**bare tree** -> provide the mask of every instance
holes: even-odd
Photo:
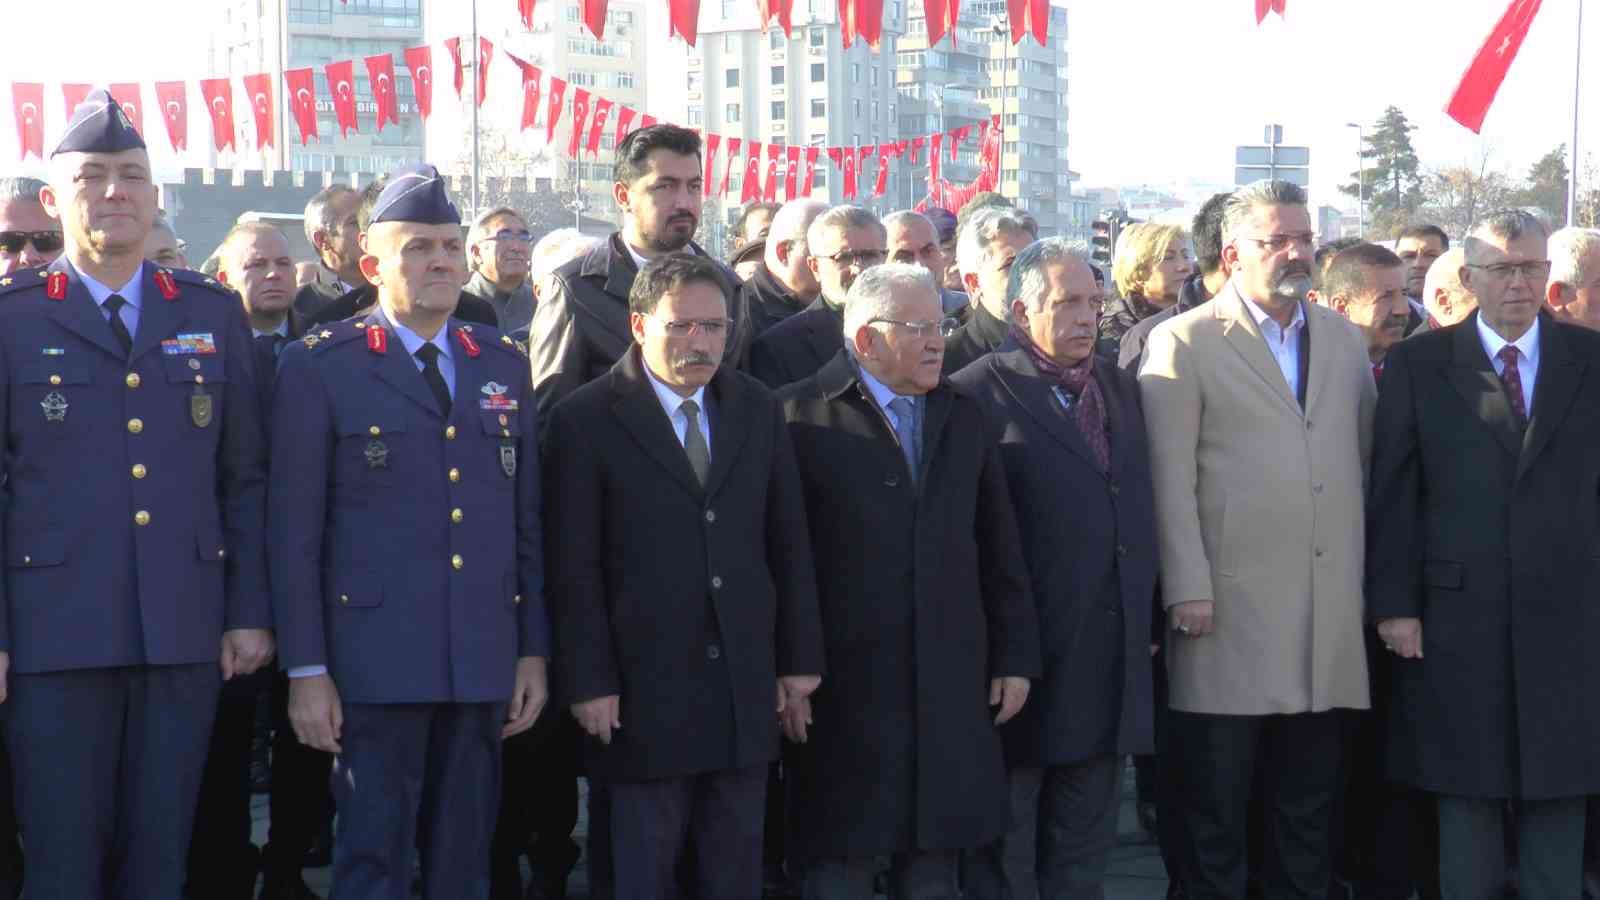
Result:
[[[1492,148],[1485,147],[1476,161],[1432,170],[1424,181],[1422,207],[1418,217],[1437,224],[1453,235],[1464,235],[1482,214],[1513,203],[1519,186],[1507,172],[1492,166]]]

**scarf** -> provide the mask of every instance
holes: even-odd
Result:
[[[1012,338],[1028,353],[1042,377],[1056,382],[1074,401],[1070,411],[1072,418],[1089,447],[1102,474],[1109,472],[1110,438],[1105,401],[1094,371],[1094,353],[1074,366],[1064,367],[1045,354],[1025,331],[1014,325],[1011,330]]]

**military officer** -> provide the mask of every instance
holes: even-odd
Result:
[[[78,106],[51,158],[49,182],[40,199],[63,226],[65,253],[47,268],[22,270],[0,278],[0,416],[7,448],[0,467],[0,553],[7,570],[0,592],[0,689],[15,768],[20,824],[27,837],[26,893],[32,900],[174,897],[180,896],[197,794],[221,682],[265,665],[273,651],[264,563],[265,448],[251,339],[240,304],[203,274],[157,266],[141,259],[157,201],[146,148],[119,105],[102,89]]]
[[[500,740],[530,728],[545,703],[549,637],[543,597],[535,407],[528,364],[507,336],[453,317],[465,269],[460,219],[436,170],[423,166],[394,174],[372,209],[371,225],[362,238],[362,270],[377,292],[378,307],[364,319],[329,324],[284,348],[277,377],[272,430],[273,464],[296,477],[274,480],[267,492],[273,603],[290,683],[289,716],[301,742],[339,755],[334,778],[338,817],[333,896],[339,900],[403,900],[410,896],[412,847],[420,847],[425,899],[484,900],[488,895],[489,846],[499,798]]]

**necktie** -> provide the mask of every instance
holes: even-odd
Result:
[[[257,345],[268,348],[274,358],[278,357],[286,340],[285,336],[275,333],[271,334],[260,335],[256,339]]]
[[[1513,345],[1507,345],[1500,350],[1498,357],[1503,363],[1501,378],[1519,426],[1527,426],[1528,415],[1518,363],[1519,349]]]
[[[436,399],[443,414],[448,417],[451,410],[451,395],[437,362],[441,352],[437,346],[431,343],[424,343],[416,352],[416,356],[423,361],[422,375]]]
[[[895,430],[914,482],[919,475],[920,446],[920,437],[915,416],[915,404],[910,398],[897,397],[889,403],[889,410],[895,414]]]
[[[690,465],[702,487],[706,484],[709,471],[709,451],[705,438],[699,427],[699,406],[692,400],[685,399],[680,406],[687,423],[684,441],[684,448]]]
[[[121,308],[125,306],[127,301],[119,295],[111,294],[104,303],[104,307],[109,311],[109,325],[114,336],[123,350],[125,356],[131,355],[132,343],[132,336],[120,315]]]

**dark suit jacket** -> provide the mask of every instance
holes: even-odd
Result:
[[[816,374],[779,392],[795,443],[817,568],[828,673],[813,701],[814,722],[808,741],[787,753],[793,772],[791,850],[802,860],[822,856],[870,856],[910,850],[973,847],[1000,836],[1010,819],[1001,744],[987,697],[991,677],[1034,677],[1041,671],[1037,626],[1001,458],[977,402],[943,384],[925,397],[920,471],[912,474],[883,412],[863,387],[843,350]]]
[[[1102,473],[1079,429],[1026,352],[1010,341],[951,378],[951,383],[975,397],[985,409],[999,444],[1030,576],[1044,658],[1044,675],[1034,685],[1023,713],[1002,728],[1011,765],[1068,765],[1096,756],[1150,753],[1153,745],[1151,634],[1156,578],[1156,536],[1147,443],[1136,379],[1098,358],[1094,368],[1107,406],[1111,435],[1111,472]]]
[[[1600,643],[1600,611],[1595,592],[1600,572],[1600,334],[1540,314],[1540,357],[1530,424],[1521,429],[1479,337],[1476,314],[1459,324],[1404,340],[1389,352],[1377,408],[1368,517],[1368,616],[1421,618],[1424,658],[1397,662],[1394,668],[1389,775],[1426,790],[1475,797],[1568,797],[1599,793],[1600,673],[1593,660]]]
[[[376,288],[370,285],[363,285],[326,304],[316,313],[308,318],[307,327],[319,326],[360,316],[364,317],[374,311],[377,301]],[[462,291],[454,317],[469,324],[486,325],[494,329],[497,325],[497,315],[493,306],[481,299]]]
[[[844,348],[842,312],[830,306],[820,296],[810,306],[757,337],[750,351],[750,373],[774,390],[812,376]]]
[[[324,285],[320,283],[311,283],[302,287],[297,291],[292,307],[295,312],[304,317],[309,317],[314,315],[326,305],[339,298],[340,294],[335,287]]]
[[[264,419],[269,429],[272,410],[272,396],[276,382],[277,366],[282,349],[274,355],[272,342],[253,337],[256,359],[257,379]],[[301,339],[306,332],[307,325],[304,317],[292,308],[287,316],[288,324],[285,347],[288,342]]]
[[[547,414],[555,404],[582,385],[606,373],[633,345],[627,299],[638,271],[618,232],[586,255],[556,269],[548,290],[535,310],[527,341],[541,416]],[[724,349],[723,364],[736,369],[745,366],[750,331],[739,290],[741,282],[731,269],[713,258],[723,277],[724,294],[728,299],[728,316],[736,322]],[[689,244],[691,252],[706,255],[697,245]]]
[[[763,265],[741,288],[744,305],[750,315],[752,339],[802,311],[807,307],[806,303],[796,297]]]
[[[1006,341],[1010,330],[1008,323],[997,319],[979,304],[973,304],[971,317],[946,343],[943,370],[946,375],[961,371],[983,356],[994,351]]]
[[[777,676],[822,673],[823,656],[812,560],[794,455],[778,404],[762,386],[740,373],[723,367],[708,385],[706,403],[711,433],[711,470],[702,489],[634,348],[609,371],[557,404],[550,415],[545,471],[549,589],[558,646],[555,671],[559,707],[612,694],[620,695],[622,727],[609,746],[586,740],[590,773],[631,780],[663,778],[761,764],[776,758],[780,741],[774,708]]]

